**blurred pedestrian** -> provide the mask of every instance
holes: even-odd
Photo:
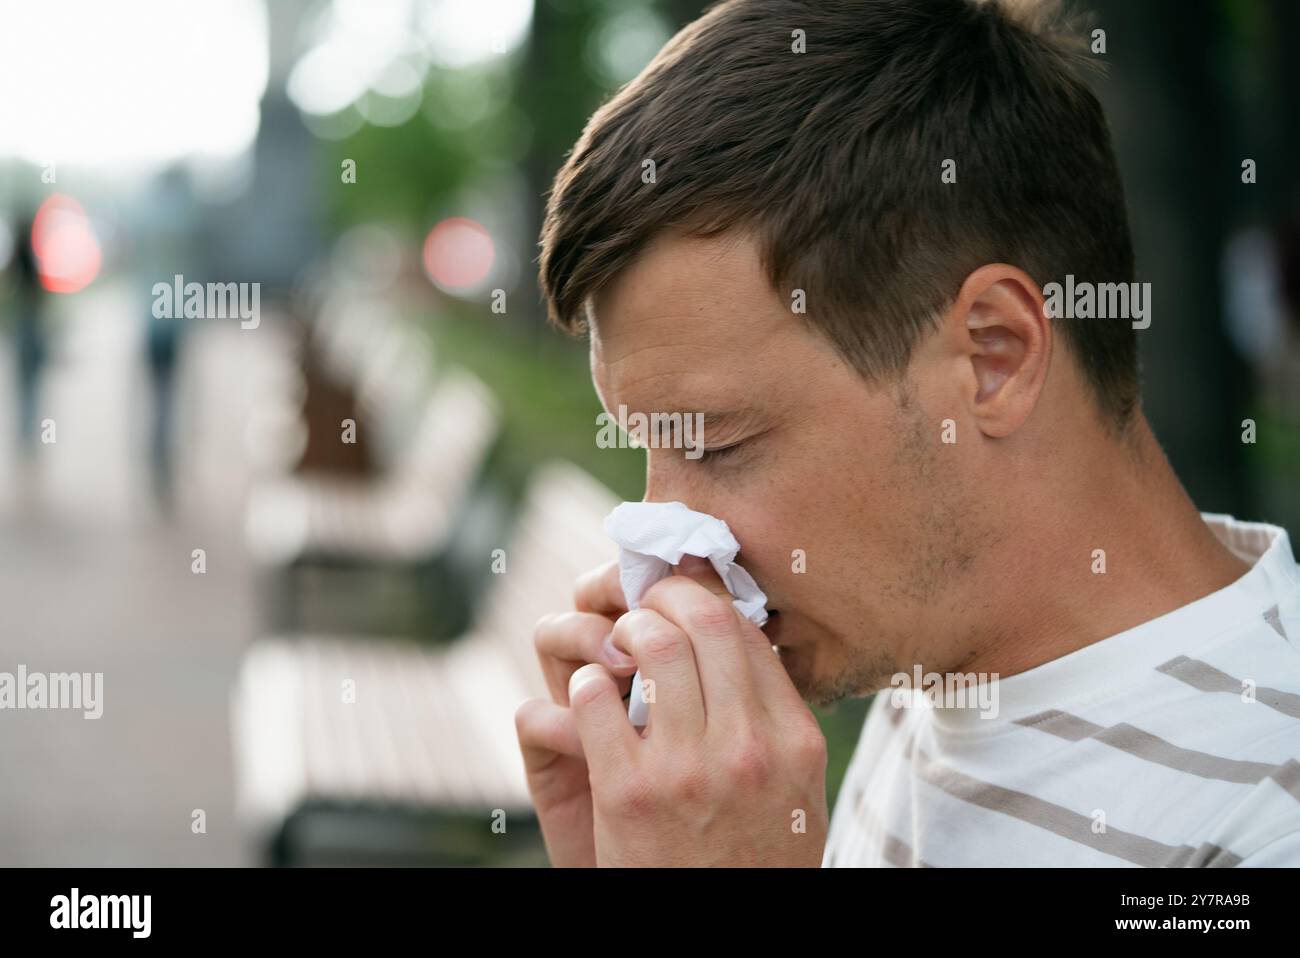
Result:
[[[21,218],[16,243],[16,314],[15,347],[17,362],[19,441],[23,452],[30,452],[37,436],[37,407],[40,374],[47,355],[47,345],[44,329],[44,314],[46,295],[40,279],[40,269],[32,242],[35,215],[29,211]]]

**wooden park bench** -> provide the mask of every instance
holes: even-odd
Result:
[[[246,652],[232,701],[238,808],[247,826],[275,864],[310,860],[312,819],[334,822],[327,844],[338,861],[373,860],[387,849],[387,860],[437,860],[438,834],[428,832],[430,816],[461,816],[484,847],[493,849],[492,815],[495,810],[516,828],[535,828],[514,726],[514,712],[525,699],[549,695],[532,645],[534,624],[544,614],[571,608],[574,581],[580,573],[616,557],[616,548],[603,534],[603,519],[618,499],[576,466],[555,462],[540,467],[531,478],[510,543],[504,550],[504,571],[489,575],[481,610],[468,634],[444,646],[426,647],[412,641],[303,635],[258,640]],[[400,827],[381,840],[382,827],[421,821],[424,832]],[[483,555],[485,568],[502,556]]]
[[[394,309],[380,300],[339,297],[321,312],[307,346],[318,356],[323,369],[338,381],[348,383],[355,393],[360,415],[377,427],[380,463],[386,463],[401,448],[412,425],[411,419],[433,387],[435,348],[430,336],[421,327],[401,320]]]
[[[246,513],[246,544],[266,583],[268,613],[276,627],[292,627],[300,622],[303,575],[323,568],[374,571],[414,576],[445,549],[459,514],[499,433],[498,407],[488,388],[470,372],[451,367],[438,378],[402,448],[378,475],[313,473],[278,476],[263,481],[251,490]]]

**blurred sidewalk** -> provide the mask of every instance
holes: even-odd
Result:
[[[141,340],[143,323],[125,289],[103,284],[60,306],[76,306],[63,322],[43,384],[42,414],[57,421],[57,443],[37,447],[29,462],[20,462],[15,446],[13,363],[7,340],[0,352],[0,672],[103,672],[103,716],[87,721],[80,711],[0,711],[0,865],[234,865],[248,863],[232,813],[233,792],[227,698],[240,652],[255,633],[252,582],[242,554],[240,508],[247,481],[243,440],[257,380],[276,337],[273,330],[241,331],[236,324],[198,321],[185,338],[177,381],[177,506],[171,519],[163,518],[150,501],[148,439],[152,406]],[[206,550],[206,574],[191,572],[193,549]],[[190,830],[195,808],[206,813],[206,835]]]

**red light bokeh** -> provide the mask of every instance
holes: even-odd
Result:
[[[42,286],[50,292],[73,293],[85,288],[96,278],[101,266],[101,252],[88,218],[80,204],[72,197],[62,194],[53,194],[42,203],[33,220],[31,242]]]
[[[427,274],[436,285],[449,292],[467,292],[475,289],[487,278],[495,258],[495,248],[489,231],[480,223],[465,217],[453,217],[436,224],[426,238],[423,249],[423,262]]]

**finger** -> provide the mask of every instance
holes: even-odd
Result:
[[[558,754],[579,758],[583,757],[582,742],[578,732],[572,710],[542,699],[531,699],[522,704],[515,714],[516,728],[526,772],[533,773],[543,770]]]
[[[585,573],[578,578],[575,588],[575,608],[580,611],[615,617],[627,611],[627,606],[619,579],[619,567],[617,561],[612,561]]]
[[[705,701],[700,683],[695,651],[687,634],[654,610],[642,607],[623,616],[616,622],[613,637],[614,645],[631,655],[639,667],[649,710],[649,727],[657,740],[679,743],[698,742],[703,735],[706,724]]]
[[[753,625],[732,603],[739,624],[741,646],[753,669],[753,678],[758,688],[758,699],[765,706],[802,712],[806,706],[767,637],[759,626]],[[733,598],[709,560],[693,556],[683,556],[682,560],[675,568],[676,575],[689,577],[715,595],[726,598],[730,603]]]
[[[683,555],[680,561],[673,568],[673,574],[693,579],[716,596],[726,597],[729,601],[733,598],[722,579],[717,573],[711,561],[707,558],[691,555]]]
[[[628,720],[624,704],[611,674],[600,663],[591,663],[577,670],[570,680],[569,696],[574,719],[591,776],[593,787],[616,778],[632,761],[641,739]]]
[[[534,646],[553,701],[568,706],[568,682],[574,671],[582,665],[592,662],[602,662],[617,676],[624,679],[634,673],[636,666],[634,661],[609,641],[614,625],[613,620],[593,613],[568,612],[543,617],[534,628]]]
[[[711,568],[709,573],[721,588],[721,594],[712,591],[696,579],[679,574],[656,582],[641,600],[641,608],[654,611],[683,631],[689,638],[694,650],[707,720],[731,725],[737,722],[751,722],[762,711],[762,703],[742,628],[742,618],[734,608],[731,597]]]

